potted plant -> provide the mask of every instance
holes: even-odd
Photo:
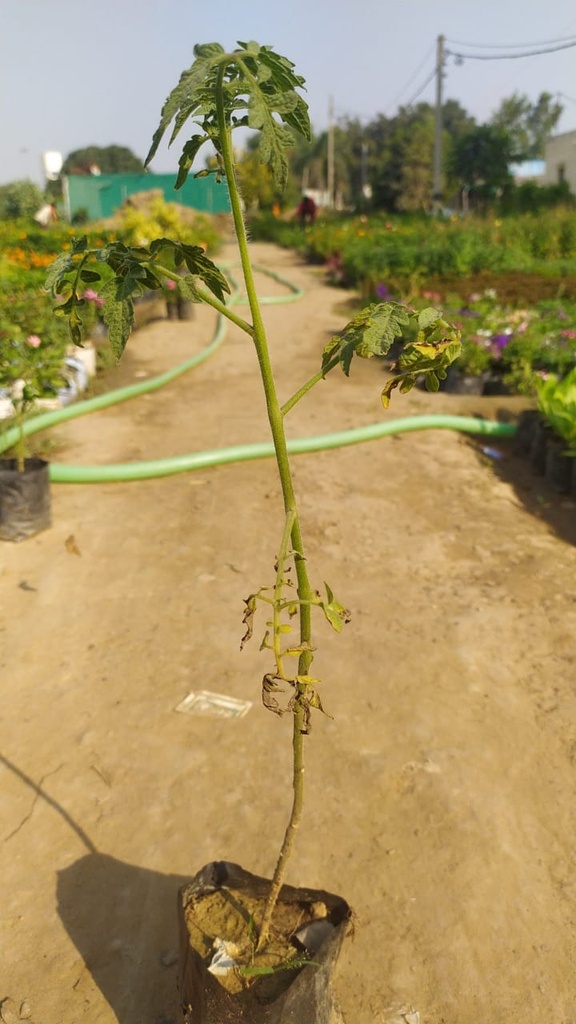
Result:
[[[450,393],[481,395],[489,378],[493,355],[489,340],[478,334],[462,337],[460,355],[448,373],[445,390]]]
[[[10,329],[0,331],[0,392],[4,398],[9,415],[1,421],[5,427],[16,427],[16,439],[13,457],[0,458],[0,540],[20,541],[49,527],[51,523],[51,505],[48,464],[44,459],[27,456],[24,427],[24,422],[39,399],[56,396],[59,390],[66,386],[65,361],[67,338],[57,332],[43,339],[37,334],[27,334],[22,327],[13,324]]]
[[[576,448],[576,369],[572,369],[565,377],[560,379],[554,374],[545,379],[540,379],[537,385],[537,404],[540,415],[540,429],[537,433],[537,437],[544,437],[543,469],[547,480],[552,488],[561,493],[570,493],[573,483]]]
[[[286,871],[301,817],[304,797],[304,754],[314,712],[323,712],[322,683],[313,673],[315,615],[322,614],[337,633],[341,631],[349,615],[327,584],[317,588],[306,554],[287,443],[286,422],[297,404],[338,365],[348,376],[353,357],[385,356],[397,336],[409,337],[381,394],[386,408],[393,390],[409,391],[424,374],[430,390],[437,390],[459,350],[459,333],[433,308],[414,312],[392,301],[364,307],[325,347],[315,374],[281,405],[254,279],[232,142],[233,129],[245,126],[260,132],[259,153],[280,189],[287,183],[286,149],[293,144],[293,131],[310,138],[308,111],[300,92],[304,84],[291,62],[268,46],[239,42],[232,52],[215,43],[195,46],[195,60],[166,100],[147,160],[151,160],[173,120],[172,140],[188,120],[192,131],[182,150],[176,187],[182,186],[203,143],[210,142],[217,153],[214,168],[197,172],[199,177],[213,172],[228,188],[239,255],[249,306],[249,319],[242,318],[226,302],[229,283],[202,248],[164,237],[133,248],[116,241],[92,251],[81,237],[53,263],[46,283],[54,296],[64,296],[56,312],[69,318],[72,341],[81,342],[83,282],[106,268],[102,313],[115,353],[120,357],[132,329],[134,300],[146,290],[161,291],[173,280],[183,298],[206,303],[241,329],[254,346],[256,371],[260,373],[284,505],[271,579],[245,598],[244,644],[252,637],[256,613],[263,610],[267,619],[260,645],[270,659],[261,683],[262,704],[275,714],[292,716],[293,798],[287,826],[271,880],[261,879],[224,860],[205,866],[180,893],[181,960],[179,997],[185,1022],[258,1021],[297,1021],[301,1024],[328,1024],[333,1009],[328,978],[351,913],[344,899],[326,892],[294,889],[285,884]]]

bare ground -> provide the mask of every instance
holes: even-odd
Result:
[[[308,749],[308,800],[289,881],[345,895],[355,912],[355,929],[341,956],[335,986],[347,1024],[574,1024],[576,1017],[575,757],[576,507],[549,492],[505,443],[489,442],[506,456],[495,462],[478,451],[481,443],[449,431],[430,430],[295,459],[312,579],[328,582],[352,612],[352,621],[340,639],[319,624],[317,669],[330,719],[316,715]],[[53,486],[54,526],[34,539],[0,548],[2,727],[0,877],[2,881],[0,996],[2,1013],[39,1024],[172,1024],[176,1019],[176,890],[211,859],[230,859],[259,874],[271,873],[290,801],[290,722],[267,713],[259,703],[259,681],[269,665],[256,640],[240,654],[242,598],[270,580],[281,531],[280,492],[270,459],[133,483]],[[78,465],[151,459],[267,438],[264,409],[250,344],[234,329],[215,356],[164,390],[53,430],[57,461]],[[325,382],[290,415],[290,435],[320,434],[396,416],[434,412],[514,416],[523,405],[519,399],[477,399],[412,392],[384,414],[379,402],[383,367],[372,361]],[[320,348],[346,319],[345,294],[330,289],[292,254],[258,244],[255,257],[307,289],[299,303],[265,307],[283,398],[317,368]],[[122,365],[109,373],[109,387],[158,372],[199,350],[213,335],[211,311],[199,309],[192,323],[155,322],[135,335]],[[186,716],[173,709],[191,690],[210,690],[255,702],[242,720]],[[265,294],[280,293],[282,286],[261,277]]]

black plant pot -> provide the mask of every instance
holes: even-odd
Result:
[[[562,494],[567,494],[571,493],[574,458],[566,454],[567,445],[565,441],[554,435],[548,439],[546,450],[545,471],[545,477],[548,484],[555,492]]]
[[[194,312],[193,308],[194,304],[190,301],[185,299],[178,299],[175,301],[167,301],[166,306],[167,318],[171,320],[189,320],[193,318]]]
[[[313,890],[283,886],[278,903],[279,913],[273,920],[273,930],[278,929],[280,919],[286,917],[300,922],[287,938],[291,938],[294,955],[305,950],[311,963],[295,968],[281,968],[270,974],[261,974],[239,982],[237,991],[231,992],[208,968],[212,958],[211,945],[214,938],[230,938],[221,934],[221,924],[214,924],[206,914],[212,914],[212,899],[224,904],[226,920],[239,922],[241,929],[248,929],[251,915],[258,921],[270,886],[270,881],[246,872],[239,865],[227,862],[212,862],[204,867],[179,893],[180,955],[179,995],[183,1024],[325,1024],[333,1024],[341,1018],[331,990],[331,977],[351,915],[350,907],[342,898],[321,890]],[[254,914],[255,903],[260,909]]]
[[[538,428],[540,420],[540,413],[535,409],[523,410],[518,419],[517,430],[514,439],[514,450],[517,455],[529,458],[531,449],[535,432]]]
[[[448,393],[466,395],[483,395],[489,376],[488,372],[477,374],[470,374],[452,367],[448,371],[444,389]]]
[[[0,459],[0,540],[21,541],[46,529],[51,526],[51,499],[48,462],[38,458],[30,458],[25,460],[23,472],[18,471],[17,459]]]
[[[535,474],[543,476],[546,471],[546,464],[548,441],[552,433],[550,428],[540,415],[538,419],[534,424],[529,453],[530,467]]]

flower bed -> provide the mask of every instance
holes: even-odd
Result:
[[[146,208],[128,208],[117,216],[113,228],[78,230],[56,223],[46,230],[27,220],[9,221],[0,224],[0,347],[2,354],[2,374],[0,378],[0,420],[13,416],[12,397],[17,394],[22,378],[18,368],[25,370],[32,355],[39,364],[51,367],[50,374],[37,373],[35,401],[53,400],[74,394],[74,386],[66,383],[75,377],[74,354],[70,354],[70,338],[67,324],[53,313],[52,304],[44,287],[47,270],[59,252],[69,250],[78,234],[86,234],[89,248],[103,248],[113,239],[129,244],[141,244],[142,236],[148,232],[173,235],[204,249],[216,249],[221,238],[214,219],[199,214],[189,223],[182,222],[175,206],[154,198]],[[87,278],[81,311],[83,339],[91,339],[100,321],[101,297]],[[64,379],[56,383],[53,367],[63,368]],[[146,323],[146,316],[139,313],[137,323]],[[103,265],[103,281],[108,269]]]
[[[271,217],[256,217],[251,224],[252,237],[275,241],[298,250],[309,259],[318,262],[338,261],[342,283],[357,288],[365,295],[371,294],[382,279],[405,291],[407,283],[428,283],[431,278],[463,278],[479,274],[523,273],[546,278],[573,277],[574,295],[576,299],[576,210],[552,210],[535,216],[521,216],[498,219],[453,218],[449,220],[375,215],[354,217],[332,217],[318,220],[314,225],[303,228],[293,222]]]
[[[565,210],[501,220],[438,220],[373,216],[325,219],[305,228],[273,218],[257,218],[252,226],[253,237],[266,237],[298,249],[307,258],[324,264],[330,282],[358,289],[364,302],[385,301],[391,298],[417,308],[439,304],[449,318],[456,320],[462,332],[463,351],[452,372],[483,378],[487,389],[501,388],[535,397],[538,380],[552,373],[563,377],[576,363],[576,211]]]

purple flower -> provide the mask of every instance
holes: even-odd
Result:
[[[493,347],[499,351],[502,351],[508,344],[512,336],[511,334],[496,334],[492,335],[490,340]]]
[[[382,300],[386,300],[391,298],[391,292],[389,288],[383,283],[379,283],[376,287],[375,291],[378,298]]]

